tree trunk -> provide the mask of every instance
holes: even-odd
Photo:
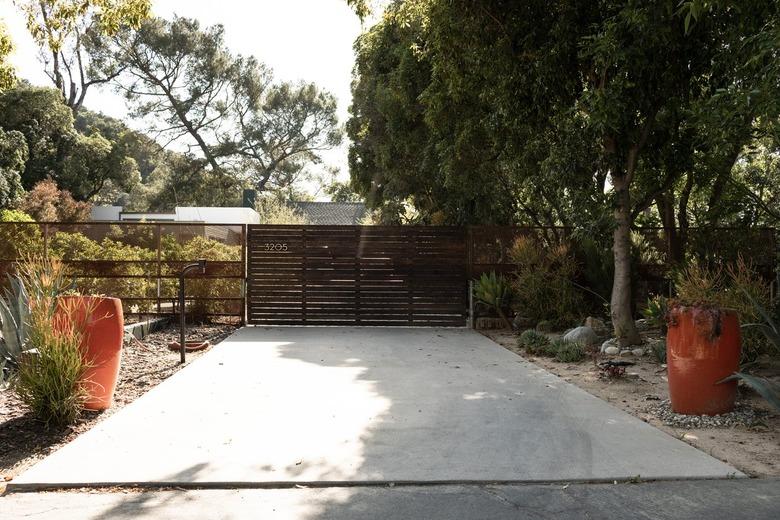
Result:
[[[656,199],[658,211],[662,221],[667,247],[667,258],[670,263],[679,263],[683,261],[684,257],[684,247],[681,236],[678,232],[674,207],[673,194],[668,192],[659,195]]]
[[[614,211],[615,227],[613,234],[614,276],[610,307],[610,311],[615,335],[621,347],[641,343],[641,339],[636,327],[632,313],[631,262],[631,213],[629,183],[626,175],[612,177],[613,185],[615,192],[615,207]]]

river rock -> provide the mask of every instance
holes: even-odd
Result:
[[[617,355],[620,353],[620,349],[618,347],[614,346],[608,346],[603,352],[604,354],[611,355]]]
[[[573,329],[563,336],[563,342],[577,343],[583,346],[590,346],[598,343],[598,336],[592,328],[587,326],[581,326]]]
[[[618,348],[617,341],[615,338],[604,341],[602,344],[600,350],[601,353],[606,353],[606,350],[611,347]],[[619,353],[619,348],[618,351]]]

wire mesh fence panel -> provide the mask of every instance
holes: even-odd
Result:
[[[125,314],[130,318],[146,315],[173,315],[179,312],[176,301],[179,273],[184,266],[199,259],[206,259],[208,267],[205,274],[189,274],[186,283],[187,313],[197,320],[218,316],[233,316],[242,319],[244,314],[244,225],[224,225],[130,222],[50,223],[26,223],[0,223],[0,272],[11,272],[15,263],[26,258],[45,257],[61,259],[73,281],[75,289],[83,293],[100,294],[122,299]]]

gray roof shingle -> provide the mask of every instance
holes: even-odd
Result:
[[[354,203],[348,202],[299,202],[294,201],[290,202],[291,206],[301,212],[306,218],[309,224],[316,225],[359,225],[366,213],[366,208],[364,203],[358,202]]]

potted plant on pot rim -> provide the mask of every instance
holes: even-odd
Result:
[[[672,409],[677,413],[695,415],[717,415],[733,410],[737,386],[735,381],[717,384],[738,370],[741,347],[739,314],[729,305],[733,291],[726,286],[725,279],[720,268],[711,269],[697,264],[693,264],[678,274],[676,281],[677,298],[670,302],[666,319],[668,328],[667,341],[667,359],[670,396]]]
[[[82,407],[91,410],[103,410],[110,407],[118,378],[124,332],[123,308],[119,299],[96,295],[81,295],[73,290],[73,282],[67,280],[65,267],[59,260],[52,258],[27,258],[17,266],[17,276],[28,292],[31,304],[43,305],[50,309],[52,323],[56,330],[52,333],[66,336],[76,333],[79,338],[81,354],[86,367],[80,381],[87,397],[82,401]]]

